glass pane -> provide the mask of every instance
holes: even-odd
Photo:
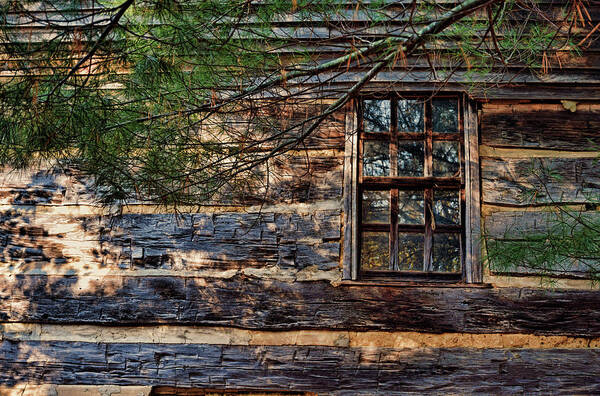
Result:
[[[433,142],[433,175],[443,177],[459,176],[459,148],[458,142],[438,141]]]
[[[365,141],[363,147],[364,151],[363,156],[363,176],[388,176],[390,172],[389,142],[373,141]]]
[[[362,209],[363,207],[362,218],[363,222],[368,223],[378,222],[379,223],[389,223],[390,219],[389,200],[389,191],[363,191],[363,200]]]
[[[391,111],[390,100],[363,100],[363,113],[364,131],[369,132],[386,132],[390,130]]]
[[[458,133],[458,104],[456,99],[440,99],[432,99],[433,125],[433,132]]]
[[[424,160],[424,142],[412,142],[398,141],[398,176],[423,176]]]
[[[361,257],[361,268],[364,270],[389,270],[389,233],[385,232],[365,232],[362,234]]]
[[[434,200],[433,207],[435,223],[438,224],[460,224],[460,208],[459,191],[445,190],[436,190],[434,193]]]
[[[416,100],[398,100],[398,132],[424,132],[424,106],[422,101]]]
[[[443,233],[434,234],[433,243],[433,272],[460,272],[461,268],[460,261],[460,234]]]
[[[424,249],[424,238],[423,234],[399,233],[398,238],[398,269],[402,271],[423,271]]]
[[[424,191],[405,191],[399,190],[398,205],[399,203],[398,220],[398,224],[424,224]]]

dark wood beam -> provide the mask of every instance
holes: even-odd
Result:
[[[422,332],[515,333],[600,337],[600,291],[505,288],[410,286],[406,287],[357,284],[334,286],[324,281],[291,283],[242,277],[223,279],[171,277],[127,277],[115,276],[83,277],[4,275],[0,277],[0,322],[30,322],[68,324],[138,325],[164,323],[172,324],[233,326],[250,329],[330,329],[418,331]]]
[[[357,391],[370,394],[422,394],[432,392],[439,394],[554,394],[557,390],[564,394],[598,394],[600,390],[600,361],[597,350],[591,349],[536,349],[475,349],[467,348],[423,349],[355,348],[311,346],[239,346],[192,344],[113,344],[56,341],[52,342],[25,341],[17,344],[6,340],[0,343],[0,382],[8,386],[18,383],[43,383],[105,385],[152,385],[223,389],[307,391],[330,394],[353,394]]]

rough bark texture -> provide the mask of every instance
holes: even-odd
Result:
[[[596,158],[539,158],[533,159],[495,158],[482,158],[481,163],[482,189],[483,201],[488,204],[503,205],[525,206],[541,203],[549,204],[572,203],[586,203],[594,200],[594,197],[600,196],[600,175]],[[547,171],[552,172],[556,177],[541,176],[541,178],[535,175]]]
[[[584,103],[578,105],[576,112],[569,111],[559,104],[518,104],[490,105],[484,106],[481,121],[482,125],[481,134],[482,144],[497,147],[533,148],[582,151],[589,151],[600,145],[600,105],[592,105]]]
[[[157,214],[127,214],[120,216],[77,216],[9,210],[0,213],[0,267],[10,270],[31,271],[42,266],[47,270],[66,271],[76,274],[85,269],[139,269],[146,268],[167,270],[236,269],[276,265],[280,268],[302,269],[311,265],[323,270],[336,268],[339,264],[341,227],[339,209],[321,210],[316,209],[308,213],[221,213],[185,215]]]
[[[342,197],[343,151],[331,149],[331,153],[324,154],[319,150],[308,150],[303,152],[274,159],[269,169],[269,180],[264,180],[259,184],[247,186],[247,190],[243,196],[227,197],[218,200],[217,205],[229,204],[246,205],[260,203],[281,203],[316,202],[320,200]],[[0,175],[0,205],[70,204],[97,204],[93,183],[73,170],[39,169],[37,170],[4,170]],[[134,200],[129,204],[136,204]]]
[[[593,291],[563,291],[555,290],[434,287],[334,286],[327,282],[287,282],[239,277],[224,279],[165,277],[127,277],[121,276],[87,277],[35,276],[2,276],[0,280],[0,320],[6,322],[93,323],[110,325],[162,323],[231,326],[253,329],[314,329],[401,330],[431,332],[508,333],[529,333],[551,335],[600,336],[600,293]]]
[[[0,363],[7,368],[0,372],[0,381],[8,384],[21,382],[75,384],[106,384],[129,385],[140,384],[190,386],[194,387],[289,390],[303,390],[331,394],[421,394],[429,392],[443,394],[592,394],[600,392],[600,381],[597,374],[600,369],[600,357],[597,350],[477,350],[465,348],[447,349],[411,349],[315,347],[259,347],[204,345],[126,344],[44,342],[29,342],[15,343],[4,340],[0,345]]]
[[[497,239],[519,239],[524,235],[533,235],[546,233],[555,223],[557,216],[556,212],[530,211],[512,211],[508,212],[495,212],[486,217],[485,226],[486,236]],[[572,214],[582,221],[588,223],[600,221],[600,212],[596,211],[580,212],[567,212]],[[577,226],[578,222],[567,215],[562,215],[563,221],[573,227]]]

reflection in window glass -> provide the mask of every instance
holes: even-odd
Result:
[[[407,191],[399,190],[398,193],[398,224],[424,224],[424,191]]]
[[[363,270],[389,270],[389,233],[385,232],[362,232],[361,259],[361,266]]]
[[[423,271],[424,253],[424,234],[399,233],[398,238],[398,269],[402,271]]]
[[[363,148],[364,149],[363,156],[363,176],[388,176],[390,172],[390,165],[389,146],[388,142],[374,141],[365,141]]]
[[[461,268],[460,259],[460,234],[446,233],[439,233],[434,234],[433,243],[433,271],[438,272],[460,272]]]
[[[433,144],[433,175],[440,177],[450,177],[459,175],[459,148],[458,142],[446,141],[435,141]]]
[[[360,212],[357,217],[359,227],[357,244],[360,251],[360,268],[367,277],[370,271],[379,271],[374,277],[381,277],[389,271],[407,271],[419,277],[426,276],[420,272],[455,274],[451,276],[431,276],[431,278],[459,278],[462,269],[461,248],[463,228],[462,205],[461,197],[464,190],[459,185],[462,169],[461,155],[463,146],[459,97],[434,98],[423,96],[406,99],[396,96],[379,96],[383,99],[361,99],[361,128],[358,145],[362,163],[362,175],[358,183]],[[449,178],[447,183],[436,178]]]
[[[363,222],[370,223],[389,223],[390,214],[389,201],[389,191],[364,191],[363,194],[362,209],[363,207],[362,218]]]
[[[458,104],[456,99],[432,99],[433,125],[433,132],[458,133]]]
[[[438,224],[460,224],[460,208],[459,191],[453,190],[436,190],[434,193],[434,199],[433,208],[435,223]]]
[[[424,132],[424,105],[422,101],[416,100],[398,100],[398,132]]]
[[[424,144],[422,141],[418,142],[412,142],[398,141],[398,176],[415,176],[413,177],[423,176],[424,160]]]
[[[363,113],[364,131],[369,132],[384,132],[389,131],[390,127],[391,114],[390,109],[390,100],[363,100]]]

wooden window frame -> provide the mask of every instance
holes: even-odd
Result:
[[[458,140],[461,169],[461,177],[434,177],[428,174],[417,178],[401,177],[362,177],[361,141],[362,119],[360,102],[365,99],[391,99],[390,108],[394,108],[398,95],[366,95],[355,99],[348,105],[346,115],[346,139],[344,169],[344,212],[343,279],[348,280],[420,281],[481,283],[482,279],[480,245],[480,220],[479,165],[476,103],[472,102],[464,94],[448,93],[437,95],[402,95],[402,99],[419,99],[426,100],[426,115],[431,115],[431,98],[456,97],[459,103],[459,136],[454,135],[433,133],[430,120],[425,119],[428,124],[425,129],[425,157],[431,160],[432,142],[442,140]],[[398,189],[423,188],[426,192],[425,203],[430,205],[434,189],[433,182],[436,190],[447,188],[461,191],[461,226],[437,226],[438,233],[445,228],[454,233],[461,231],[461,263],[462,273],[383,271],[361,271],[360,266],[361,204],[362,189],[367,185],[371,190],[379,188],[391,192],[390,211],[390,224],[388,229],[382,231],[390,232],[390,244],[397,240],[397,213],[394,211]],[[396,128],[396,120],[392,119],[392,127],[390,133],[380,134],[366,134],[371,138],[386,140],[393,146],[399,137],[414,139],[413,134],[399,134]],[[425,225],[416,227],[424,228],[425,241],[432,241],[432,236],[426,233],[428,228],[431,233],[431,215],[426,212]],[[390,170],[396,165],[394,159],[395,147],[390,147]],[[424,168],[424,173],[432,169],[432,163],[427,163]],[[422,133],[417,139],[423,139]],[[431,249],[431,245],[424,248]]]

